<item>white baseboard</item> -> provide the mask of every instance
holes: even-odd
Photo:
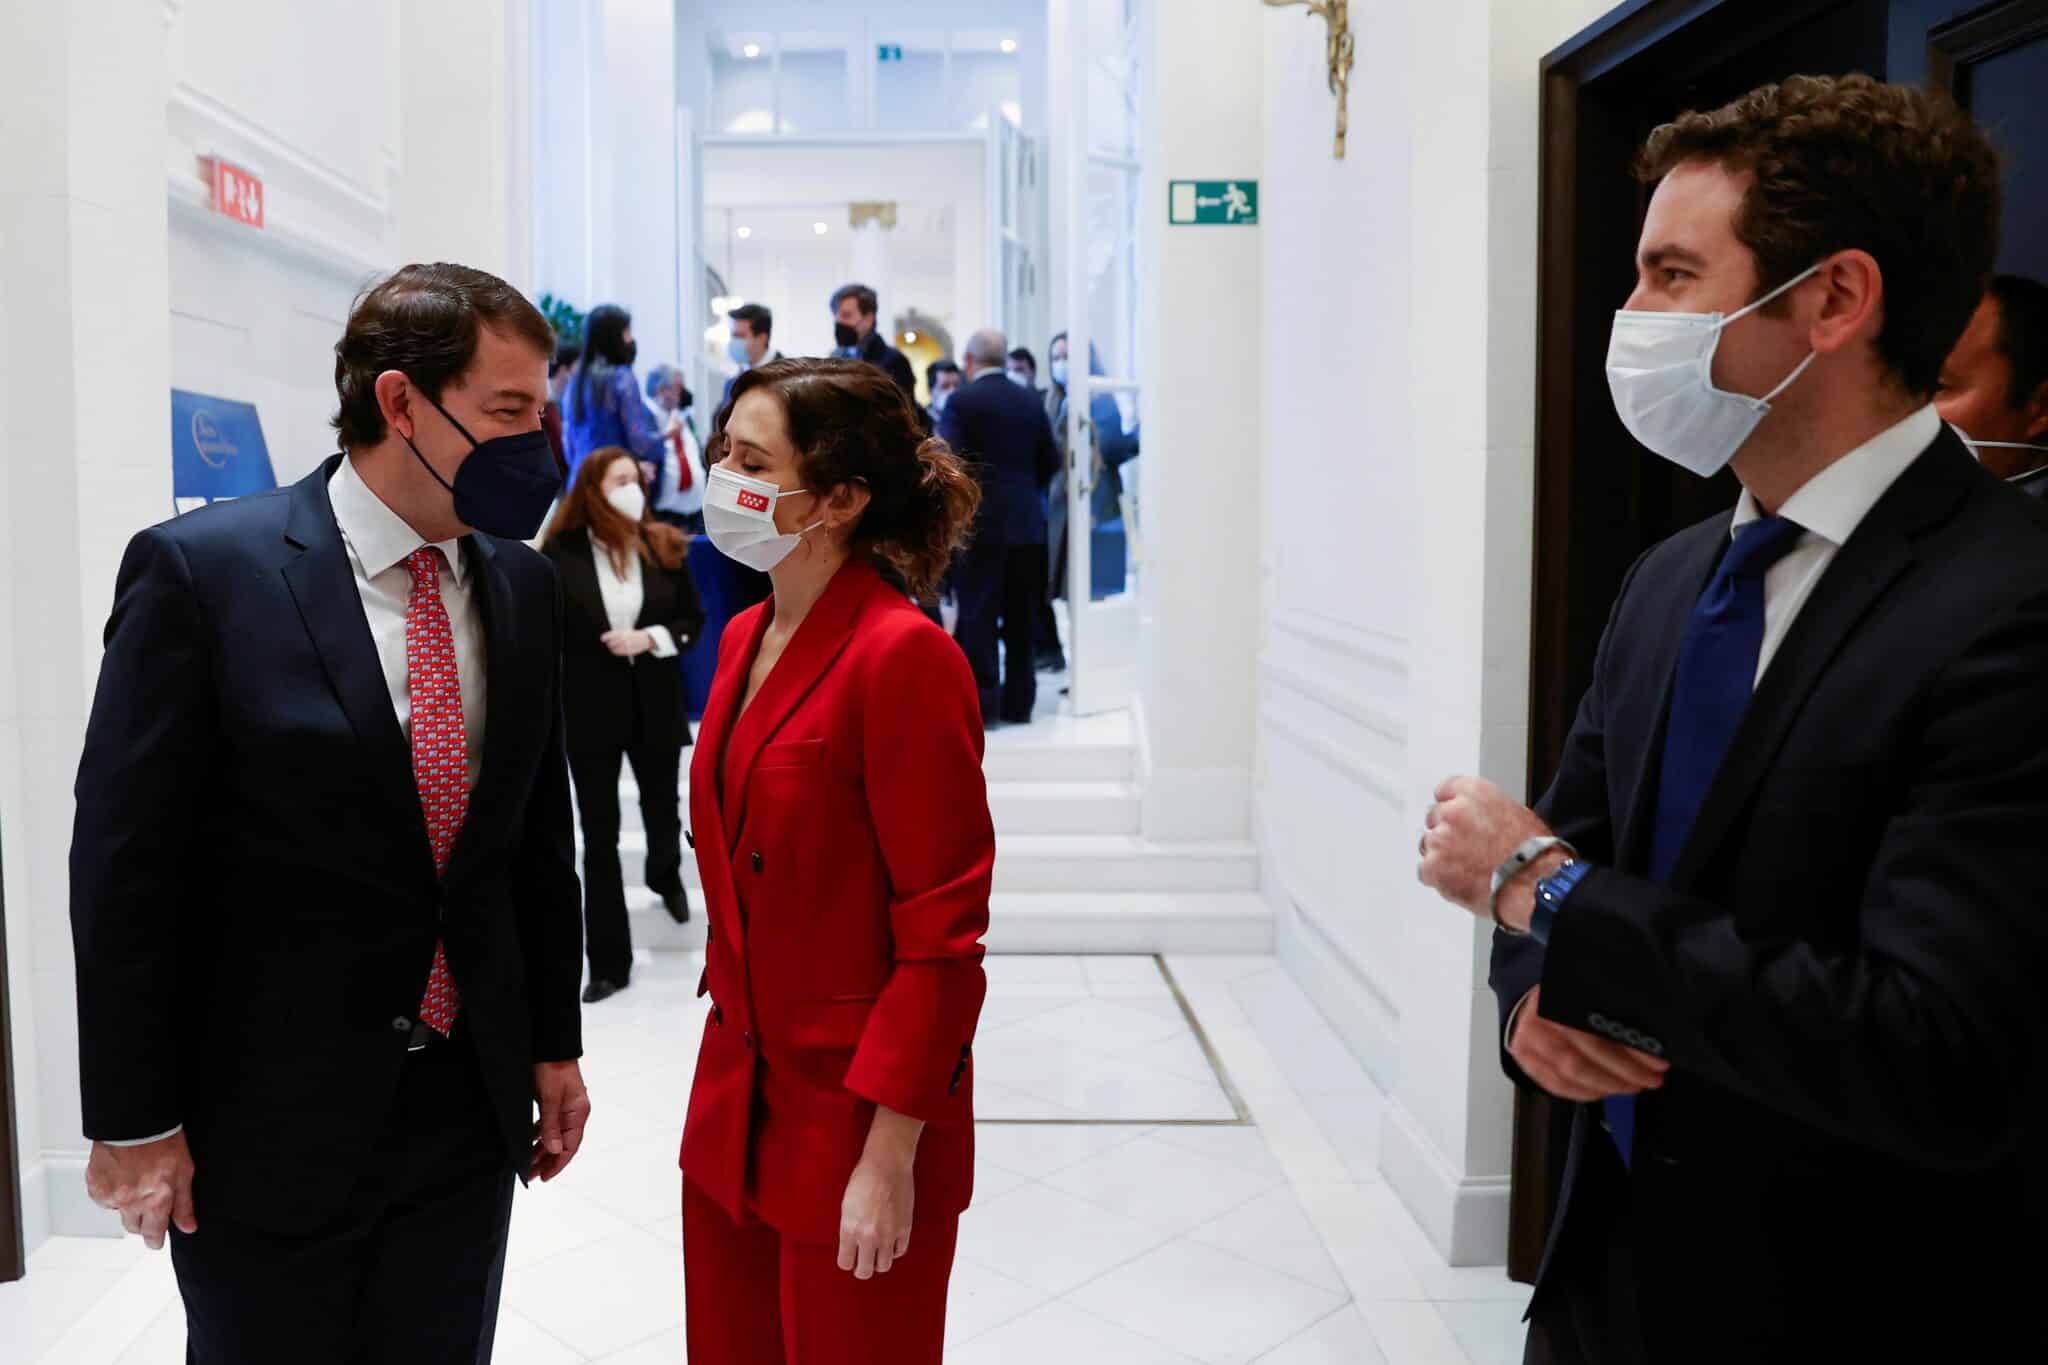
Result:
[[[1438,1149],[1398,1098],[1389,1096],[1380,1142],[1380,1170],[1388,1184],[1453,1268],[1505,1264],[1510,1204],[1508,1177],[1462,1177]]]
[[[25,1255],[32,1256],[51,1234],[47,1167],[40,1159],[23,1166],[20,1175],[20,1191]]]
[[[41,1164],[47,1185],[42,1206],[47,1210],[49,1235],[68,1237],[120,1237],[125,1235],[117,1216],[91,1202],[85,1190],[86,1152],[46,1153]]]

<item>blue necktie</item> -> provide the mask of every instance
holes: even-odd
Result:
[[[1795,547],[1804,528],[1782,518],[1767,516],[1738,530],[1715,574],[1692,611],[1679,655],[1662,760],[1649,877],[1666,881],[1752,697],[1765,627],[1764,578],[1770,567]],[[1623,1094],[1604,1101],[1606,1121],[1625,1163],[1632,1161],[1635,1096]]]

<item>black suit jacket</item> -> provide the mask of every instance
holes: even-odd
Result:
[[[197,1207],[284,1233],[309,1233],[338,1212],[384,1124],[435,951],[442,936],[463,1006],[456,1036],[472,1040],[504,1139],[506,1165],[524,1171],[531,1140],[533,1063],[580,1056],[581,916],[559,705],[560,598],[552,568],[525,545],[474,534],[466,542],[488,636],[487,718],[480,776],[445,876],[436,876],[415,779],[326,488],[339,455],[293,487],[212,506],[135,536],[121,568],[79,774],[71,872],[84,1128],[92,1139],[135,1139],[184,1124],[197,1164]]]
[[[1046,487],[1061,462],[1043,402],[996,370],[962,386],[949,401],[939,423],[939,435],[969,463],[982,487],[983,499],[977,519],[976,538],[985,543],[1035,545],[1047,543]]]
[[[884,370],[903,392],[915,402],[916,382],[912,366],[905,355],[888,344],[879,331],[869,333],[859,348],[859,358]]]
[[[1726,513],[1653,547],[1628,573],[1601,643],[1594,676],[1540,812],[1596,866],[1557,915],[1548,947],[1495,935],[1492,980],[1503,1018],[1539,980],[1541,1016],[1586,1032],[1626,1038],[1673,1063],[1664,1087],[1639,1101],[1632,1185],[1641,1301],[1650,1361],[1970,1359],[1987,1342],[2040,1360],[2048,1326],[2026,1285],[2048,1254],[2042,1182],[2044,1041],[2048,1041],[2048,908],[2040,850],[2048,833],[2048,521],[2039,505],[1992,480],[1947,429],[1870,512],[1818,583],[1763,679],[1666,885],[1645,878],[1674,663],[1691,609],[1730,540]],[[1579,1108],[1537,1303],[1587,1264],[1561,1250],[1577,1236],[1600,1236],[1610,1212],[1575,1199],[1588,1144],[1609,1141],[1592,1106]]]
[[[662,659],[648,654],[629,659],[612,655],[600,638],[612,628],[605,611],[591,537],[586,529],[552,539],[543,550],[560,573],[566,611],[563,668],[567,738],[573,748],[623,748],[632,744],[687,746],[691,741],[679,658]],[[701,633],[705,617],[686,567],[670,570],[642,559],[643,603],[635,627],[664,626],[684,651]]]

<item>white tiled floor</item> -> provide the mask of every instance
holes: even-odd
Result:
[[[1153,958],[992,958],[990,999],[975,1057],[984,1118],[1071,1120],[982,1123],[977,1201],[964,1220],[950,1310],[948,1359],[961,1365],[1235,1362],[1292,1365],[1505,1365],[1519,1360],[1525,1291],[1495,1269],[1449,1269],[1376,1174],[1381,1094],[1272,958],[1172,958],[1166,963],[1249,1113],[1244,1123]],[[597,1110],[588,1148],[565,1178],[518,1197],[496,1356],[501,1365],[672,1365],[683,1360],[682,1268],[675,1154],[701,1012],[695,959],[678,953],[641,962],[629,992],[586,1012],[587,1072]],[[0,1362],[173,1365],[182,1359],[182,1321],[167,1260],[132,1242],[58,1238],[37,1251],[28,1280],[0,1288]]]

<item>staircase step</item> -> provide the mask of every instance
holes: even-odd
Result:
[[[1274,923],[1269,905],[1256,893],[1094,893],[1000,894],[991,899],[991,929],[985,941],[990,954],[1077,953],[1108,954],[1264,954],[1273,951]],[[701,952],[704,947],[704,912],[701,893],[691,890],[692,922],[677,926],[653,893],[635,887],[627,892],[634,946],[655,951]]]
[[[999,838],[1045,835],[1135,835],[1139,831],[1141,811],[1139,792],[1134,784],[1118,782],[1020,782],[989,785],[989,800]],[[644,829],[637,794],[629,786],[621,792],[621,831],[636,832]]]
[[[1258,889],[1259,869],[1256,848],[1248,843],[1155,844],[1131,835],[1037,835],[999,838],[994,885],[995,893],[1246,892]],[[643,883],[647,841],[642,831],[628,831],[621,834],[620,851],[623,877],[628,887]],[[693,888],[700,884],[695,858],[684,857],[684,881]]]

